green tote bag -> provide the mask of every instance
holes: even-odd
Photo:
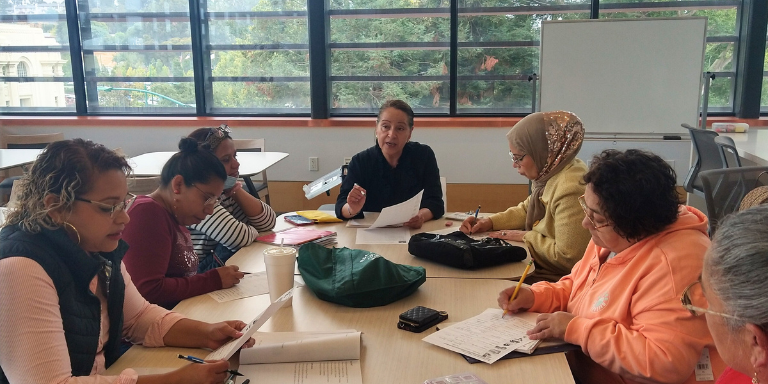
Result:
[[[365,308],[386,305],[412,294],[426,279],[426,270],[422,267],[396,264],[373,252],[358,249],[338,248],[331,249],[312,243],[307,243],[299,248],[298,267],[306,284],[319,299],[351,307]]]

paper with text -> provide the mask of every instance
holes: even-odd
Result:
[[[410,232],[410,228],[404,227],[400,227],[396,228],[376,228],[372,229],[362,228],[357,228],[356,240],[356,244],[407,244],[411,236]]]
[[[422,190],[410,199],[406,201],[383,209],[374,223],[369,228],[375,228],[396,225],[401,225],[415,216],[419,211],[424,190]]]
[[[226,302],[243,298],[265,294],[269,292],[267,277],[265,271],[245,275],[238,284],[230,288],[211,292],[207,294],[218,302]]]
[[[489,364],[493,363],[508,353],[520,347],[527,346],[531,341],[526,334],[527,330],[531,329],[536,325],[520,317],[514,316],[506,316],[502,318],[503,310],[495,308],[490,308],[478,315],[440,330],[424,338],[423,340],[434,345],[469,356]]]
[[[243,379],[251,379],[251,382],[265,383],[298,384],[362,384],[362,376],[360,360],[347,360],[344,361],[304,362],[298,363],[262,364],[240,365],[238,371],[244,375]]]
[[[346,222],[346,227],[355,228],[367,228],[371,226],[377,219],[379,215],[379,212],[364,212],[364,218],[358,219],[351,219]]]
[[[360,360],[361,342],[361,332],[354,331],[310,332],[258,332],[253,336],[256,342],[254,347],[242,350],[240,354],[240,364],[259,364],[299,362],[343,360]]]
[[[286,304],[289,299],[293,297],[294,288],[287,291],[252,321],[241,331],[244,334],[240,338],[231,340],[206,356],[205,360],[227,360],[232,357],[249,338],[276,312]]]

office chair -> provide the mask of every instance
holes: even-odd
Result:
[[[704,197],[704,191],[700,176],[700,172],[709,170],[726,168],[728,166],[723,161],[722,157],[718,155],[720,150],[714,140],[718,135],[716,132],[692,127],[687,124],[682,124],[683,128],[687,129],[690,133],[693,149],[696,154],[696,159],[693,163],[684,182],[684,189],[688,192]]]
[[[702,183],[709,221],[709,228],[710,236],[713,236],[717,229],[720,221],[727,215],[738,210],[745,196],[754,189],[768,184],[768,166],[755,166],[753,167],[744,167],[710,170],[699,173]]]

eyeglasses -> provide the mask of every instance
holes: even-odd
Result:
[[[509,154],[514,164],[520,165],[520,162],[523,161],[523,160],[527,154],[517,155],[512,153],[512,151],[509,151]]]
[[[598,225],[593,220],[591,211],[587,206],[584,197],[584,195],[578,196],[578,200],[587,218],[595,229],[598,229],[606,227],[611,225],[610,221],[604,224]]]
[[[191,185],[193,186],[201,192],[203,193],[207,200],[204,203],[205,206],[210,206],[208,205],[214,206],[219,204],[221,200],[219,196],[212,196],[207,193],[198,187],[194,184]]]
[[[90,203],[99,206],[102,211],[110,214],[110,217],[114,217],[115,211],[124,211],[128,210],[135,200],[136,196],[132,193],[128,193],[124,200],[114,205],[108,204],[79,197],[75,197],[74,200]]]
[[[699,316],[704,313],[707,313],[724,317],[743,321],[743,319],[735,316],[703,308],[702,306],[707,305],[703,294],[700,287],[700,281],[695,281],[686,287],[680,298],[682,306],[688,310],[693,316]],[[699,287],[699,291],[692,295],[690,292],[698,283]],[[694,303],[694,300],[698,301]],[[694,304],[699,304],[698,306]],[[697,302],[701,301],[701,303]]]

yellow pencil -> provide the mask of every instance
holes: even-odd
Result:
[[[516,297],[519,291],[524,280],[530,269],[530,268],[533,264],[533,259],[531,259],[531,260],[527,265],[512,295],[509,300],[510,304]],[[505,309],[502,316],[503,317],[508,313]]]

